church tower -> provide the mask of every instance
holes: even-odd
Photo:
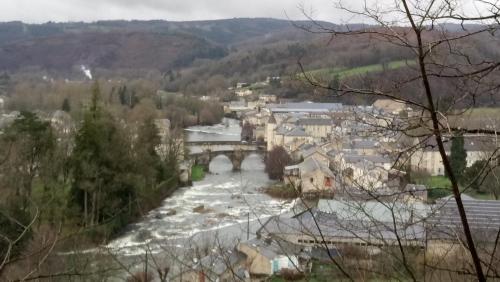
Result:
[[[266,132],[267,150],[270,151],[274,146],[275,132],[276,126],[277,128],[276,120],[273,114],[271,112],[271,116],[270,116],[266,125]]]

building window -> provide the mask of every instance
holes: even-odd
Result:
[[[325,187],[331,187],[331,179],[329,177],[325,177],[325,185],[324,183]]]

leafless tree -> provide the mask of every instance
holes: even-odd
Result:
[[[465,47],[481,38],[488,38],[488,44],[498,46],[498,37],[496,33],[499,27],[500,7],[496,1],[472,1],[472,4],[458,1],[416,0],[384,1],[366,1],[361,4],[361,8],[353,8],[344,2],[336,2],[336,7],[351,14],[357,20],[362,20],[373,25],[350,26],[349,23],[341,27],[333,28],[313,19],[312,15],[303,10],[305,15],[310,19],[310,24],[297,26],[307,31],[331,36],[332,45],[338,37],[349,37],[353,40],[372,40],[391,44],[409,50],[415,56],[415,61],[407,64],[407,72],[396,79],[392,77],[370,88],[360,88],[353,83],[342,81],[335,89],[326,81],[322,81],[307,72],[306,67],[299,62],[299,66],[306,81],[312,85],[322,89],[333,90],[340,96],[349,95],[383,98],[404,103],[413,108],[416,115],[402,119],[396,124],[392,122],[378,125],[378,130],[395,131],[404,135],[422,140],[434,140],[447,176],[450,181],[453,195],[460,217],[464,246],[467,250],[475,277],[480,281],[485,281],[492,274],[490,260],[494,260],[495,252],[489,254],[488,259],[484,259],[478,242],[474,241],[470,222],[461,196],[462,192],[457,179],[452,170],[446,148],[447,136],[452,136],[458,132],[496,135],[496,131],[486,128],[475,128],[466,124],[458,125],[450,122],[457,116],[477,106],[476,102],[479,98],[489,95],[498,100],[498,69],[500,65],[498,55],[486,57]],[[443,83],[450,84],[457,88],[457,93],[447,93],[452,100],[446,104],[438,86]],[[426,145],[422,143],[410,147],[399,155],[399,161],[409,158],[415,150]],[[411,85],[419,85],[419,91],[409,97],[404,95]],[[400,244],[402,259],[406,268],[408,264]],[[417,280],[408,267],[407,272],[412,279]],[[453,23],[457,30],[450,30]],[[467,269],[463,273],[471,274]],[[497,159],[493,154],[492,159]]]

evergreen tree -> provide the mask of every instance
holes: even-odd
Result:
[[[136,140],[134,143],[134,156],[136,168],[141,180],[141,185],[140,194],[141,200],[145,200],[149,203],[153,203],[156,199],[157,195],[156,187],[158,183],[162,181],[161,176],[162,165],[160,156],[158,154],[158,149],[161,144],[159,133],[154,121],[153,117],[150,116],[145,119],[138,129],[138,135]]]
[[[70,100],[66,97],[63,101],[61,108],[61,110],[66,111],[64,112],[69,112],[71,111],[71,107],[69,101]]]
[[[72,197],[70,203],[76,207],[77,217],[82,218],[83,226],[91,226],[104,222],[108,223],[103,235],[110,235],[127,223],[130,215],[134,214],[135,205],[131,204],[135,201],[136,179],[131,151],[131,145],[127,136],[111,117],[101,109],[99,102],[100,92],[97,81],[93,88],[91,102],[85,114],[82,126],[77,133],[75,140],[75,146],[71,159],[71,169],[73,177],[73,182],[71,186]]]
[[[56,144],[54,135],[51,127],[49,123],[41,120],[33,113],[29,112],[21,112],[20,117],[15,120],[13,124],[6,129],[2,137],[2,144],[9,150],[6,154],[6,157],[4,165],[8,171],[4,173],[6,182],[13,182],[5,185],[15,189],[15,195],[23,196],[26,205],[31,193],[34,179],[50,160]]]
[[[452,137],[451,141],[450,158],[451,169],[457,180],[461,180],[463,176],[464,170],[465,172],[467,162],[466,161],[467,155],[466,151],[464,147],[464,139],[462,135],[457,135]]]
[[[122,105],[127,105],[127,99],[126,95],[127,91],[127,87],[125,86],[123,86],[119,88],[118,93],[121,106]]]
[[[9,126],[5,128],[3,133],[0,137],[0,153],[2,160],[0,164],[0,238],[0,258],[15,258],[21,253],[24,247],[31,237],[32,227],[30,223],[34,218],[31,207],[34,200],[31,194],[36,184],[45,185],[44,179],[35,179],[50,167],[56,142],[49,123],[41,120],[32,112],[21,112],[20,116]],[[39,205],[39,216],[43,211]]]

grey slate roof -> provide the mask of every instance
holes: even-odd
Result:
[[[384,157],[380,155],[361,155],[349,154],[345,154],[343,157],[346,162],[349,163],[353,163],[368,162],[376,164],[381,163],[391,163],[391,159]]]
[[[343,148],[346,149],[371,149],[379,147],[380,143],[378,141],[363,139],[361,140],[354,140],[350,142],[347,142],[343,143]]]
[[[193,268],[195,269],[209,271],[209,276],[219,276],[225,273],[229,268],[229,267],[233,267],[240,262],[246,259],[246,255],[236,250],[230,250],[221,255],[221,254],[208,255],[208,256],[202,258]]]
[[[478,200],[468,197],[462,196],[462,200],[470,227],[474,237],[479,241],[486,241],[493,242],[500,229],[500,201],[490,200]],[[453,197],[448,197],[436,201],[435,209],[439,209],[439,212],[428,220],[429,237],[435,239],[456,239],[457,235],[463,236],[463,229],[456,202]]]
[[[310,143],[305,143],[301,145],[298,148],[298,150],[307,150],[311,148],[315,147],[315,145]]]
[[[307,157],[303,162],[299,164],[299,166],[301,173],[308,173],[313,172],[317,170],[320,170],[325,174],[331,177],[334,177],[334,175],[330,169],[325,165],[321,162],[317,160],[313,157]]]
[[[282,135],[287,133],[288,131],[285,126],[281,125],[276,129],[276,134],[278,134]]]
[[[302,128],[298,127],[295,127],[290,131],[284,134],[287,136],[299,137],[303,137],[308,136],[306,132]]]
[[[317,151],[322,154],[326,154],[322,149],[322,148],[316,146],[312,146],[312,147],[307,148],[309,149],[301,150],[302,157],[303,156],[305,158],[313,154]]]
[[[369,222],[373,221],[378,222],[382,222],[392,224],[394,218],[397,223],[406,224],[413,220],[420,220],[426,218],[430,210],[430,208],[425,204],[418,202],[409,203],[397,202],[382,203],[377,201],[362,201],[334,200],[320,199],[318,205],[318,210],[322,212],[334,215],[341,220],[351,220]]]
[[[378,239],[382,238],[388,241],[397,239],[395,232],[406,239],[424,241],[427,235],[427,239],[455,240],[459,237],[463,237],[463,230],[456,203],[453,198],[447,197],[437,201],[435,205],[429,207],[421,203],[414,203],[410,206],[404,203],[392,202],[384,204],[377,202],[363,202],[327,200],[320,200],[318,208],[303,213],[293,218],[281,217],[274,217],[262,228],[263,232],[274,234],[287,234],[320,236],[315,220],[319,225],[322,234],[326,237],[347,238]],[[465,209],[474,238],[479,242],[494,242],[500,229],[500,201],[488,200],[478,200],[468,197],[462,197]],[[394,206],[393,211],[399,224],[395,230],[390,223],[392,219],[392,213],[387,206]]]
[[[306,119],[301,119],[297,120],[297,124],[301,126],[308,125],[328,126],[334,125],[333,124],[333,120],[331,119],[313,118],[308,118]]]
[[[492,151],[500,145],[495,142],[495,137],[490,136],[478,135],[464,135],[464,149],[469,152],[470,151]],[[438,151],[437,143],[435,138],[429,138],[425,143],[421,145],[424,151]],[[443,137],[444,145],[446,151],[450,151],[452,142],[451,138],[447,137]]]
[[[242,243],[253,249],[258,250],[259,253],[270,260],[271,260],[281,255],[287,254],[288,250],[283,245],[279,244],[274,240],[270,240],[266,242],[266,240],[257,238],[253,239]]]
[[[425,238],[425,227],[421,224],[414,224],[397,226],[397,229],[393,229],[392,225],[374,222],[361,222],[357,220],[341,220],[334,215],[325,213],[315,209],[305,212],[293,218],[279,217],[279,216],[271,218],[263,227],[260,232],[270,234],[275,234],[278,236],[282,234],[313,236],[319,240],[323,236],[327,239],[335,238],[340,239],[350,239],[368,241],[383,241],[389,244],[395,244],[398,237],[407,241],[416,241],[423,242]]]

